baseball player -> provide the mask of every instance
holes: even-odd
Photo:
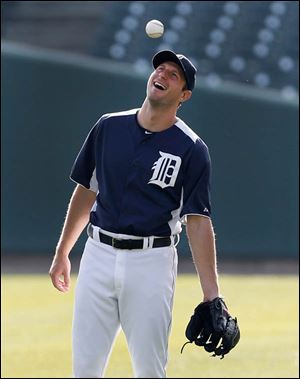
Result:
[[[88,237],[82,257],[76,287],[73,326],[73,377],[90,378],[103,376],[114,341],[120,329],[124,331],[132,361],[135,377],[166,377],[166,368],[168,356],[168,340],[170,331],[177,266],[177,253],[176,248],[183,223],[185,225],[193,258],[200,280],[204,301],[210,301],[219,296],[214,234],[211,220],[210,189],[211,162],[207,146],[195,132],[176,115],[181,104],[190,99],[195,83],[196,70],[191,61],[184,56],[165,49],[157,53],[152,59],[154,70],[148,80],[146,97],[141,107],[123,112],[102,115],[90,131],[73,165],[70,177],[77,185],[71,198],[66,218],[49,273],[55,288],[63,292],[68,291],[70,284],[70,266],[69,253],[86,225]]]

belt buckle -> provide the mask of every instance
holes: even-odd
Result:
[[[116,240],[113,236],[112,239],[112,247],[116,248],[115,247],[115,242]]]

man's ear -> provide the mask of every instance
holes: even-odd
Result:
[[[184,102],[190,99],[192,95],[192,91],[188,90],[184,90],[181,97],[180,102]]]

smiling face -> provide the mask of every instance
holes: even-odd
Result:
[[[151,104],[176,105],[189,99],[191,95],[191,90],[184,89],[186,84],[186,83],[182,69],[175,63],[170,61],[160,64],[150,76],[147,85],[147,97]]]

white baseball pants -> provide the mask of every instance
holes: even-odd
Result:
[[[177,252],[175,246],[137,250],[119,250],[88,237],[81,261],[76,286],[73,325],[73,375],[77,378],[98,378],[103,377],[112,347],[114,341],[121,327],[125,334],[132,362],[135,377],[142,378],[166,378],[166,369],[168,354],[168,342],[171,324],[174,292],[177,272]]]

